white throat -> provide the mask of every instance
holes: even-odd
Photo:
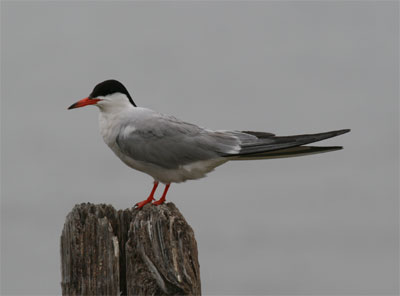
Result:
[[[130,102],[126,95],[119,93],[114,94],[103,97],[99,97],[100,101],[95,105],[100,108],[99,118],[100,132],[105,142],[113,149],[115,144],[115,140],[121,127],[121,122],[123,122],[126,117],[130,117],[131,112],[136,108]]]

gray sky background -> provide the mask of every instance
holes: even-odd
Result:
[[[260,130],[284,135],[352,128],[352,133],[320,143],[327,145],[344,145],[343,151],[306,157],[253,162],[233,162],[220,167],[207,178],[171,186],[168,198],[176,204],[194,229],[199,248],[203,294],[353,294],[398,294],[399,232],[398,220],[399,78],[398,1],[224,2],[5,2],[1,2],[1,294],[60,294],[59,240],[65,217],[77,202],[110,203],[117,208],[126,208],[145,198],[150,193],[152,178],[125,166],[103,142],[98,130],[97,111],[92,107],[67,112],[68,105],[87,96],[98,82],[111,78],[120,79],[133,94],[136,103],[212,129]]]

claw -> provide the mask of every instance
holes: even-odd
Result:
[[[136,209],[140,209],[147,204],[153,202],[151,201],[155,199],[151,196],[147,199],[142,201],[135,204],[134,207]]]

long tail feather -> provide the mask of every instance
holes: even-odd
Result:
[[[339,146],[320,147],[316,146],[300,146],[278,150],[266,152],[258,153],[243,155],[238,155],[230,159],[235,160],[251,160],[266,159],[285,158],[301,156],[316,154],[334,151],[343,149],[343,147]]]
[[[333,137],[349,132],[351,130],[346,129],[340,130],[321,133],[315,134],[309,134],[289,136],[276,136],[272,134],[256,132],[250,132],[248,131],[244,132],[240,135],[242,143],[240,149],[239,153],[232,155],[227,155],[228,157],[239,156],[248,156],[267,153],[268,152],[277,151],[294,147],[297,147],[316,142]],[[249,135],[254,136],[249,138]]]

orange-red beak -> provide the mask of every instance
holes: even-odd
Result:
[[[71,105],[68,109],[72,109],[82,107],[89,105],[92,105],[97,103],[101,99],[91,98],[87,97]]]

